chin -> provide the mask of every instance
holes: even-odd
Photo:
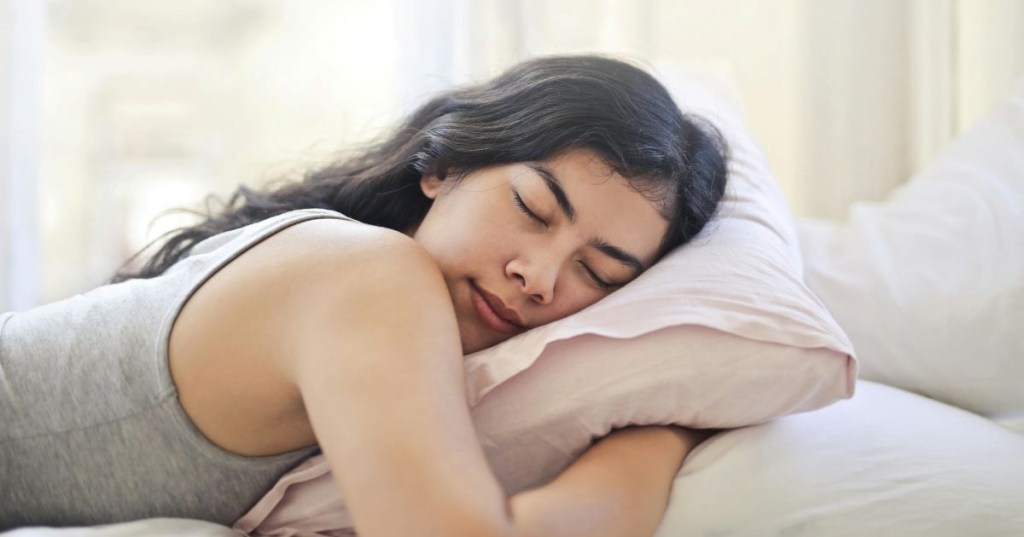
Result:
[[[497,339],[479,338],[471,338],[472,340],[468,341],[464,340],[462,344],[463,352],[464,355],[469,355],[496,345],[504,341],[509,338],[504,338],[498,337]]]
[[[463,332],[462,335],[462,339],[461,343],[464,355],[469,355],[487,347],[483,345],[479,337],[474,337],[474,335]]]
[[[495,343],[489,345],[478,342],[468,342],[463,344],[463,355],[469,355],[494,345]]]

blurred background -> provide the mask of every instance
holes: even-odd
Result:
[[[611,52],[642,62],[708,62],[728,66],[741,92],[750,128],[761,143],[796,216],[843,219],[852,202],[881,200],[993,105],[1024,69],[1024,0],[378,0],[181,0],[158,2],[131,0],[0,0],[0,311],[21,310],[73,295],[104,283],[127,258],[163,232],[192,222],[186,215],[160,213],[173,207],[202,207],[207,194],[228,195],[242,183],[257,187],[280,176],[295,175],[343,150],[374,139],[430,94],[454,84],[485,79],[524,57],[571,52]]]

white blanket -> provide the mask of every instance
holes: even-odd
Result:
[[[4,537],[141,537],[164,536],[199,537],[238,537],[244,534],[227,527],[205,521],[167,518],[159,518],[119,524],[88,527],[56,528],[39,527],[18,529],[0,534]]]

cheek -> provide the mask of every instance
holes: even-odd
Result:
[[[555,303],[541,307],[541,320],[546,323],[558,320],[579,312],[597,301],[602,295],[596,294],[584,284],[578,281],[578,277],[571,274],[562,274],[556,290]]]
[[[507,252],[516,248],[524,239],[524,231],[521,221],[517,220],[518,215],[513,213],[492,199],[485,199],[481,196],[480,200],[468,200],[452,223],[456,228],[449,229],[449,233],[459,236],[452,241],[457,240],[463,248],[470,250],[464,253],[485,253],[496,254],[502,251]]]
[[[513,222],[508,222],[508,215],[483,203],[475,203],[476,200],[458,200],[462,203],[438,207],[436,212],[428,214],[416,235],[416,240],[433,255],[435,259],[447,272],[456,271],[465,271],[484,262],[497,262],[502,255],[512,250],[519,236]]]

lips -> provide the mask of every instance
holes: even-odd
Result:
[[[510,308],[506,307],[499,298],[483,289],[472,282],[471,286],[474,292],[474,304],[480,317],[492,328],[503,333],[512,333],[523,328],[523,324],[516,312]]]

